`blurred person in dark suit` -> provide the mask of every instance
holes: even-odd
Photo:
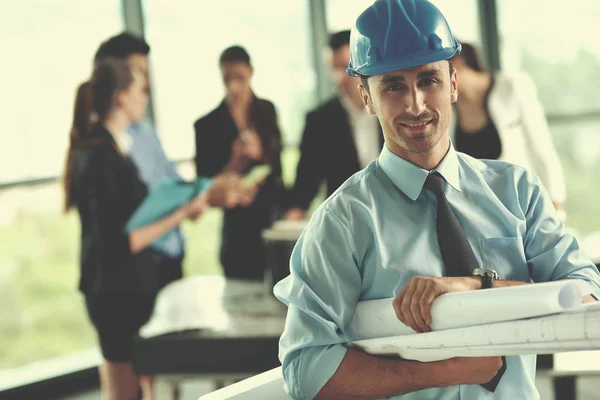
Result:
[[[196,150],[195,162],[198,176],[211,176],[224,172],[234,172],[244,175],[257,165],[264,164],[271,166],[271,172],[259,189],[255,200],[249,207],[239,207],[225,211],[222,230],[220,257],[225,277],[255,280],[263,280],[266,263],[266,249],[261,236],[262,230],[269,226],[276,216],[283,188],[281,173],[281,136],[274,105],[268,101],[257,97],[251,87],[251,79],[254,73],[248,52],[240,46],[233,46],[224,50],[219,59],[219,64],[225,88],[225,97],[218,107],[194,123]]]
[[[77,93],[64,177],[65,209],[77,208],[81,224],[80,273],[79,289],[84,295],[88,315],[97,332],[104,360],[100,367],[100,374],[103,399],[137,399],[140,391],[137,377],[131,365],[134,335],[150,316],[157,291],[171,278],[161,264],[165,258],[148,246],[186,219],[195,220],[209,206],[231,207],[252,202],[253,188],[244,189],[238,176],[223,176],[216,178],[209,189],[161,219],[129,233],[125,231],[126,223],[147,195],[148,190],[131,158],[131,143],[126,134],[128,127],[143,118],[148,101],[146,77],[137,69],[132,69],[122,60],[107,58],[97,63],[91,79],[80,86]],[[139,379],[145,399],[151,399],[151,378]]]
[[[335,33],[330,36],[329,45],[331,52],[331,64],[333,78],[338,94],[308,114],[300,148],[301,155],[297,168],[295,184],[289,195],[288,208],[284,218],[291,220],[300,220],[306,218],[306,212],[318,191],[321,184],[325,182],[328,196],[332,194],[345,180],[377,158],[383,146],[383,135],[377,119],[369,115],[363,104],[358,90],[359,78],[349,76],[345,73],[350,60],[349,49],[350,30]]]

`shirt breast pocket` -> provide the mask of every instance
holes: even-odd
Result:
[[[507,280],[514,280],[530,282],[530,275],[525,255],[523,240],[521,236],[515,237],[504,237],[480,239],[479,243],[483,268],[496,270],[502,279]]]

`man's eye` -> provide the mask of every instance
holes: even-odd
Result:
[[[390,92],[397,91],[402,89],[401,85],[389,85],[386,87],[386,91]]]
[[[421,82],[422,85],[431,85],[437,83],[437,80],[433,78],[424,78]]]

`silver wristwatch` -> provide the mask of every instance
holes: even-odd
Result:
[[[481,268],[475,268],[472,273],[473,276],[482,276],[482,289],[492,288],[495,280],[502,280],[498,273],[494,270]]]

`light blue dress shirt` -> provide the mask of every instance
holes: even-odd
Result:
[[[133,162],[137,168],[142,179],[150,191],[158,185],[164,178],[172,178],[180,180],[181,178],[174,164],[168,159],[152,124],[148,120],[144,120],[136,124],[133,124],[129,127],[128,131],[132,139],[132,143],[130,151],[130,155]],[[166,240],[160,242],[153,246],[167,255],[174,258],[182,257],[184,253],[184,239],[179,227],[172,229],[173,234],[166,235]]]
[[[378,159],[346,181],[315,213],[296,245],[290,260],[291,275],[277,284],[274,290],[276,296],[289,307],[285,330],[280,340],[280,358],[287,390],[294,399],[312,399],[336,371],[346,352],[346,347],[352,339],[349,324],[358,301],[394,297],[413,276],[446,276],[437,240],[435,196],[423,186],[429,172],[395,155],[385,145]],[[600,289],[600,277],[596,268],[581,252],[575,239],[564,232],[562,224],[556,215],[550,199],[537,178],[519,167],[501,161],[479,161],[451,148],[436,170],[446,179],[446,196],[468,238],[480,265],[497,271],[503,279],[540,282],[569,278],[591,281]],[[494,394],[477,385],[462,385],[445,388],[432,388],[395,397],[391,399],[540,399],[535,386],[536,357],[532,355],[507,357],[507,370]]]

